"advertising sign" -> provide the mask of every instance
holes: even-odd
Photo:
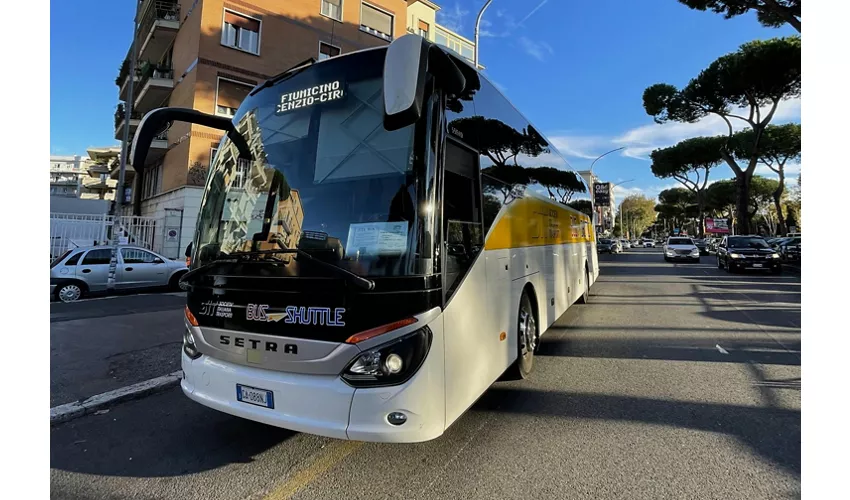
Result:
[[[609,206],[611,201],[610,193],[611,193],[611,183],[594,183],[594,202],[596,206]]]
[[[706,218],[705,221],[706,232],[712,233],[725,234],[729,233],[727,219]]]

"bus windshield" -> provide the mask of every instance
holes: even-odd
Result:
[[[237,148],[225,137],[214,158],[202,202],[196,238],[198,266],[234,253],[253,252],[280,262],[262,273],[277,273],[281,277],[325,275],[320,268],[290,253],[274,254],[274,250],[295,248],[362,276],[399,276],[431,273],[431,250],[422,242],[431,242],[431,210],[419,202],[433,186],[433,174],[414,166],[414,125],[390,132],[383,128],[382,77],[385,50],[370,50],[314,64],[245,99],[233,121],[250,146],[253,160],[239,159]]]

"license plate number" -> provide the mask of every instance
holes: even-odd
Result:
[[[755,268],[762,268],[763,266],[763,264],[759,263],[754,263],[753,266]]]
[[[236,384],[237,400],[241,402],[273,409],[274,405],[273,392],[269,390],[262,389]]]

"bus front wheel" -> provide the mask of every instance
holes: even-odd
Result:
[[[517,360],[511,368],[511,378],[516,379],[524,379],[528,378],[533,368],[534,358],[534,352],[536,349],[539,338],[537,325],[532,303],[528,295],[527,291],[523,291],[519,306],[517,332]]]

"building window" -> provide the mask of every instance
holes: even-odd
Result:
[[[238,108],[241,103],[253,88],[253,85],[233,81],[225,79],[219,77],[217,82],[216,103],[216,114],[224,116],[231,117],[235,115]]]
[[[461,47],[461,55],[465,58],[471,60],[474,58],[473,51],[474,53],[472,46],[466,44],[462,44]]]
[[[153,167],[146,169],[143,174],[143,188],[142,190],[143,200],[154,196],[160,193],[162,189],[163,165],[161,163]]]
[[[324,60],[333,57],[338,56],[341,52],[340,48],[320,41],[319,46],[319,51],[318,60]]]
[[[426,22],[419,20],[418,23],[418,34],[424,38],[427,39],[429,38],[429,26]]]
[[[225,10],[224,13],[224,21],[222,30],[221,43],[226,46],[239,49],[254,54],[259,54],[260,21],[256,19]]]
[[[384,11],[365,3],[361,3],[361,30],[369,33],[389,41],[393,40],[393,22],[394,20],[392,15]]]
[[[209,163],[210,167],[212,167],[218,147],[212,147],[210,151],[210,156]]]
[[[321,14],[325,16],[341,22],[342,20],[342,4],[343,0],[321,0]]]
[[[437,44],[447,47],[449,47],[449,42],[448,35],[444,32],[440,30],[437,30],[436,33],[435,40]]]

